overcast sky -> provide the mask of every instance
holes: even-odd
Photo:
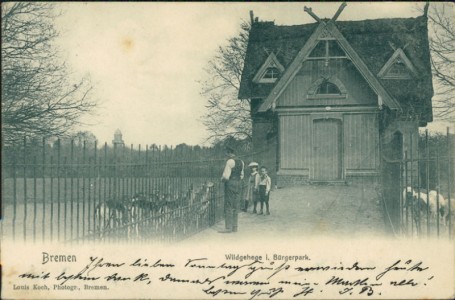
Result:
[[[276,24],[285,25],[308,23],[314,21],[302,8],[309,5],[320,18],[332,17],[341,3],[118,3],[75,3],[59,4],[65,14],[57,20],[57,27],[61,33],[58,43],[66,60],[74,75],[80,77],[89,74],[95,89],[93,95],[101,103],[96,115],[83,119],[92,125],[83,129],[92,131],[101,142],[111,141],[115,130],[120,129],[127,144],[162,144],[175,145],[180,143],[201,144],[207,135],[200,121],[206,99],[201,96],[198,81],[204,79],[204,68],[215,54],[217,47],[224,44],[228,38],[238,33],[242,20],[248,20],[250,9],[261,20],[274,20]],[[338,20],[354,20],[402,17],[414,17],[420,14],[416,8],[425,3],[349,3]]]

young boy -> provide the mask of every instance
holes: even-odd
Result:
[[[270,215],[269,208],[269,196],[271,188],[271,180],[267,173],[267,168],[263,165],[260,170],[260,180],[258,188],[260,202],[261,204],[261,209],[259,213],[257,214],[262,215],[263,213],[263,205],[265,201],[266,207],[266,215]]]

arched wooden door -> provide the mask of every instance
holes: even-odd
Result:
[[[337,119],[332,119],[317,119],[313,120],[313,173],[313,180],[324,181],[332,181],[341,179],[342,153],[341,120]]]

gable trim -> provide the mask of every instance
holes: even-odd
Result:
[[[300,69],[301,63],[309,52],[311,51],[317,39],[320,34],[324,29],[325,25],[324,23],[320,23],[303,47],[298,53],[296,57],[282,76],[278,81],[268,96],[258,109],[258,112],[265,112],[270,108],[275,106],[275,101],[282,93]]]
[[[349,44],[342,34],[338,30],[332,20],[327,23],[323,22],[322,21],[299,52],[291,64],[278,81],[268,96],[259,108],[258,112],[264,112],[271,108],[275,110],[276,101],[299,71],[307,56],[314,47],[318,41],[319,36],[326,30],[337,40],[342,48],[368,83],[373,90],[383,101],[390,109],[401,110],[401,108],[397,101],[391,97],[368,68],[355,51]]]
[[[274,53],[272,52],[268,57],[256,74],[253,79],[253,82],[258,83],[269,83],[274,82],[277,80],[270,81],[268,80],[264,81],[263,77],[265,73],[269,67],[276,67],[282,74],[285,69],[281,63],[278,60]]]
[[[329,29],[336,38],[342,47],[351,59],[353,63],[357,68],[373,90],[377,95],[381,96],[383,103],[393,110],[402,110],[398,102],[387,93],[387,92],[368,68],[360,57],[356,52],[350,45],[341,33],[336,27],[333,22],[329,21],[327,25]]]
[[[417,72],[414,66],[410,60],[409,60],[404,52],[401,48],[398,48],[389,59],[381,69],[378,74],[378,77],[385,79],[391,79],[393,78],[387,76],[387,74],[390,69],[399,57],[401,59],[412,75],[417,76]],[[395,78],[392,79],[401,79],[403,78],[399,76]]]

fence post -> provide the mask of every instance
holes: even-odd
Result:
[[[91,196],[92,198],[91,191],[92,182],[91,178],[92,160],[92,159],[89,155],[88,159],[87,172],[88,183],[87,188],[87,229],[89,233],[92,227],[91,204]],[[95,227],[93,223],[93,228],[92,233],[95,234]]]
[[[64,239],[66,242],[67,236],[67,179],[68,161],[66,154],[64,157],[64,199],[63,197],[64,203],[64,221],[63,219],[64,225]]]
[[[51,155],[50,160],[51,167],[50,168],[50,239],[52,242],[53,238],[53,226],[54,210],[53,212],[54,204],[54,197],[53,199],[54,191],[54,177],[53,179],[54,173],[53,175],[54,169],[54,157],[55,156]]]
[[[420,152],[417,146],[417,152],[418,150],[417,157],[417,178],[418,194],[418,198],[419,200],[420,199],[421,193],[421,189],[420,170]],[[418,236],[421,237],[421,207],[420,202],[418,199],[417,204],[417,222],[416,226],[417,228]]]
[[[411,132],[409,135],[410,140],[409,145],[410,143],[410,185],[413,189],[415,185],[413,181],[414,172],[414,168],[413,145],[413,136]],[[414,201],[411,201],[411,235],[415,234],[414,233],[414,224],[416,219],[415,218],[415,209],[414,205],[415,205]]]
[[[106,141],[104,145],[105,149],[104,153],[103,176],[104,180],[103,184],[104,192],[103,197],[103,201],[96,192],[96,187],[101,185],[101,177],[97,175],[98,164],[102,165],[101,158],[101,153],[98,153],[98,160],[94,155],[93,159],[93,163],[91,168],[93,172],[93,182],[91,186],[93,190],[93,206],[92,204],[93,212],[93,225],[94,231],[99,231],[101,237],[103,242],[107,241],[109,237],[105,237],[110,233],[110,228],[106,223],[106,218],[109,218],[109,214],[105,213],[98,213],[98,219],[97,216],[97,212],[99,207],[100,209],[102,205],[106,205],[106,203],[110,198],[110,194],[111,180],[107,177],[109,173],[108,159],[107,148],[106,149],[107,143]],[[94,150],[95,154],[97,151],[96,147]]]
[[[138,156],[136,162],[135,179],[136,177],[135,186],[136,192],[139,190],[140,193],[142,193],[141,182],[141,177],[140,179],[141,173],[140,174],[141,168],[141,160],[140,162],[141,156],[141,144],[139,144],[138,147]]]
[[[37,163],[37,159],[36,154],[33,158],[33,203],[34,207],[33,212],[33,241],[35,244],[36,240],[36,228],[37,210],[37,200],[36,196],[37,192],[37,181],[36,171]]]
[[[71,143],[70,162],[71,166],[70,171],[71,169],[70,180],[70,215],[71,213],[70,222],[70,238],[72,242],[73,240],[73,225],[74,205],[73,191],[74,189],[74,176],[75,172],[74,167],[74,141],[75,140],[71,139]]]
[[[130,164],[129,171],[129,182],[126,184],[129,185],[129,195],[132,196],[135,194],[135,190],[133,188],[133,168],[134,164],[133,155],[133,144],[131,144],[130,147],[130,161],[129,166]]]
[[[13,212],[12,227],[12,231],[13,241],[15,241],[16,235],[16,227],[17,207],[17,160],[16,153],[14,153],[13,164]]]
[[[451,223],[452,217],[451,196],[451,191],[452,177],[451,171],[452,167],[451,162],[451,151],[450,142],[449,127],[447,127],[447,152],[448,158],[447,156],[448,164],[447,162],[448,167],[447,171],[448,171],[447,177],[448,193],[448,213],[446,217],[447,218],[446,223],[448,220],[448,226],[449,238],[451,238],[452,232],[452,221]]]
[[[400,187],[399,192],[400,190],[399,196],[400,202],[399,211],[400,209],[399,216],[399,220],[400,232],[402,236],[404,234],[403,217],[404,207],[406,203],[407,193],[407,188],[403,182],[403,169],[404,171],[403,164],[403,158],[401,154],[399,165],[399,176],[400,182],[399,180]],[[381,164],[384,166],[386,162],[385,162],[383,158]],[[384,182],[384,179],[381,180]],[[404,200],[403,197],[403,193],[404,195]],[[383,171],[384,167],[382,167]],[[405,191],[404,193],[401,191]],[[381,177],[384,178],[384,176]],[[383,197],[384,199],[384,194]]]
[[[430,224],[429,213],[430,215],[429,203],[428,198],[429,200],[429,165],[430,161],[429,154],[428,135],[428,129],[426,129],[425,132],[425,138],[426,158],[426,189],[427,195],[426,193],[427,199],[426,203],[427,231],[427,235],[429,238],[430,234]]]
[[[437,151],[436,154],[436,159],[437,177],[437,183],[436,188],[437,196],[436,200],[437,206],[436,213],[437,231],[437,235],[439,238],[440,234],[440,226],[439,222],[440,210],[439,196],[440,186],[439,188],[440,182],[440,175],[439,156],[439,151]]]
[[[80,152],[81,148],[81,142],[79,139],[78,148],[79,150],[76,159],[76,188],[76,233],[77,243],[79,243],[80,239],[79,233],[80,225],[80,186],[81,166]]]
[[[60,169],[61,163],[60,165],[61,157],[61,142],[60,138],[58,138],[57,161],[57,211],[57,239],[59,242],[60,238],[60,228],[61,212],[60,193]]]
[[[1,180],[1,197],[2,201],[0,201],[1,208],[0,215],[0,219],[4,220],[4,211],[5,195],[4,191],[5,183],[5,177],[7,173],[7,170],[5,164],[5,147],[3,139],[3,134],[1,137],[1,158],[0,156],[2,169]]]
[[[26,164],[27,166],[26,157],[26,136],[24,136],[23,141],[23,148],[24,146],[23,153],[23,173],[24,179],[23,177],[24,193],[24,214],[23,223],[24,221],[23,228],[23,233],[24,243],[26,240],[26,235],[27,215],[27,183]]]
[[[122,197],[127,196],[129,200],[130,198],[130,197],[127,192],[125,183],[127,174],[127,165],[125,164],[126,156],[126,148],[124,142],[122,145],[122,150],[121,161],[122,165],[121,170],[121,179],[122,185],[121,183],[122,189]]]
[[[405,157],[404,155],[405,161],[404,159],[405,165],[405,180],[404,180],[406,188],[406,190],[409,185],[408,184],[408,160],[407,149],[405,152]],[[409,234],[409,226],[408,228],[409,222],[409,203],[406,203],[406,217],[405,215],[406,223],[406,234]]]
[[[104,179],[105,174],[103,174],[102,169],[102,158],[100,152],[98,152],[98,141],[95,141],[94,144],[95,159],[94,166],[94,171],[96,175],[96,179],[94,182],[94,198],[99,198],[98,199],[98,200],[99,205],[102,201],[102,182],[101,177],[103,177]],[[98,196],[96,197],[96,192],[98,189]],[[99,222],[101,218],[99,216]]]
[[[85,218],[86,210],[85,206],[86,190],[86,172],[87,168],[86,163],[86,142],[84,139],[83,144],[83,150],[82,161],[83,165],[82,174],[83,175],[82,180],[82,236],[86,235],[85,234],[85,225],[86,223]]]
[[[42,141],[42,190],[42,197],[43,195],[42,204],[43,213],[42,224],[42,242],[46,241],[45,240],[45,228],[46,222],[45,224],[46,218],[46,194],[45,196],[46,186],[45,165],[45,139],[43,136]]]
[[[145,184],[146,188],[145,188],[147,195],[148,199],[150,196],[150,182],[149,163],[149,146],[150,145],[146,144],[145,164],[144,176]]]

